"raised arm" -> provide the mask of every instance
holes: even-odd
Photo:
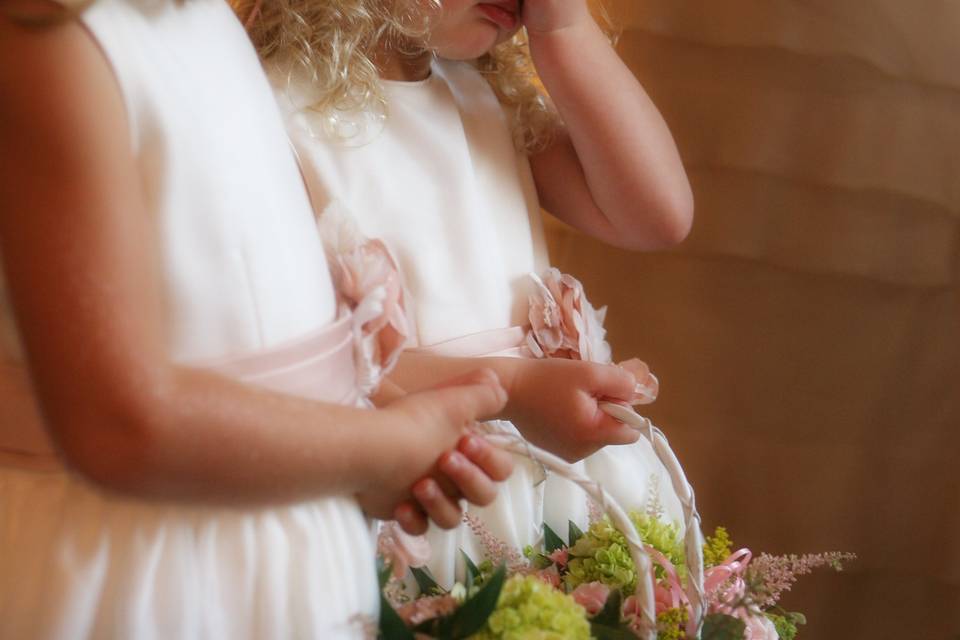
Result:
[[[566,127],[548,149],[530,159],[542,205],[553,214],[573,226],[612,245],[641,251],[669,247],[685,238],[692,224],[693,198],[675,143],[660,113],[589,14],[585,0],[526,0],[523,14],[535,66]]]

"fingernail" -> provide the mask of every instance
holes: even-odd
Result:
[[[637,383],[634,390],[635,394],[639,396],[634,403],[646,401],[647,402],[651,402],[657,398],[659,390],[659,381],[651,372],[648,376],[647,381]]]
[[[462,450],[468,455],[474,455],[478,453],[480,448],[480,444],[478,440],[475,436],[469,436],[464,439],[462,446]]]
[[[423,499],[430,499],[434,497],[436,493],[436,490],[432,482],[425,482],[417,487],[416,492],[418,498]]]
[[[445,468],[451,471],[455,471],[462,467],[465,461],[464,457],[458,452],[451,452],[446,458],[443,465]]]

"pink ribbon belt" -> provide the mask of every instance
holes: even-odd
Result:
[[[526,344],[526,327],[514,326],[506,328],[490,330],[467,335],[430,345],[411,348],[408,352],[453,357],[528,357],[532,355]]]
[[[347,313],[325,327],[293,341],[253,353],[210,361],[183,363],[188,366],[209,369],[249,384],[318,401],[354,405],[358,401],[351,314]],[[55,469],[60,467],[51,441],[36,403],[28,373],[20,362],[1,362],[0,367],[0,464],[31,469]]]

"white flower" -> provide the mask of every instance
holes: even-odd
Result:
[[[751,614],[744,619],[746,626],[744,640],[780,640],[774,624],[768,617],[758,612],[751,612]]]

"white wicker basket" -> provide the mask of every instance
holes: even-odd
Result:
[[[601,408],[613,417],[635,428],[649,441],[657,456],[669,473],[673,488],[683,507],[684,546],[687,575],[684,592],[689,603],[691,616],[687,632],[693,637],[699,637],[705,607],[704,590],[703,540],[694,492],[664,434],[648,419],[641,416],[628,407],[612,403],[601,403]],[[625,511],[600,485],[557,456],[532,445],[518,436],[504,433],[487,434],[483,436],[496,446],[515,454],[532,458],[550,471],[570,480],[582,488],[602,509],[626,538],[639,576],[636,594],[641,610],[641,632],[646,639],[655,639],[657,634],[654,598],[654,577],[651,558]]]

